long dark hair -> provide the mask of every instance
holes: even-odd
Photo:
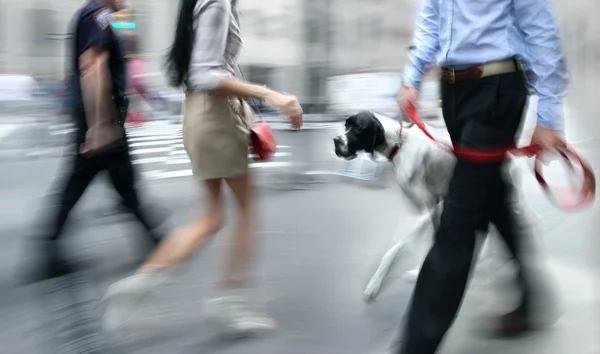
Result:
[[[185,85],[188,70],[190,63],[192,50],[195,37],[194,20],[195,8],[198,0],[181,0],[175,36],[172,45],[167,53],[165,65],[168,79],[171,86],[176,87],[181,87]]]

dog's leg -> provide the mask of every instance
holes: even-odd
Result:
[[[442,202],[440,200],[430,211],[430,222],[433,227],[433,231],[431,235],[431,243],[435,242],[434,241],[434,236],[439,224],[441,214],[443,206]],[[403,277],[406,281],[411,282],[415,282],[418,277],[422,263],[421,261],[417,267],[413,269],[406,272]]]
[[[378,296],[380,292],[385,279],[401,250],[408,244],[418,235],[422,234],[422,229],[430,223],[429,215],[423,215],[419,220],[414,230],[405,237],[400,238],[383,256],[377,269],[368,283],[364,292],[364,298],[366,302],[373,301]]]

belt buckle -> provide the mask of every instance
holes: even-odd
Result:
[[[454,84],[456,80],[456,75],[455,70],[454,68],[450,68],[448,74],[448,81],[450,84]]]

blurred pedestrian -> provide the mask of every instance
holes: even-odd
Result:
[[[417,22],[412,50],[403,76],[404,86],[398,98],[401,106],[417,105],[422,74],[429,65],[438,64],[442,69],[441,91],[443,113],[449,135],[454,143],[474,149],[503,148],[514,144],[515,137],[522,122],[528,95],[528,86],[519,60],[525,60],[535,76],[534,87],[539,98],[537,127],[531,141],[549,152],[564,148],[561,102],[565,87],[565,70],[556,21],[549,0],[500,0],[483,3],[470,0],[425,0]],[[517,283],[522,294],[517,309],[499,318],[497,334],[518,334],[532,328],[532,312],[534,275],[523,254],[523,236],[518,227],[518,214],[509,206],[513,186],[503,173],[504,162],[474,163],[458,159],[444,204],[441,220],[432,246],[420,271],[408,311],[404,335],[395,353],[404,354],[434,354],[455,317],[462,302],[473,261],[477,229],[490,223],[496,227],[518,266]]]
[[[68,96],[71,101],[71,109],[76,128],[73,157],[70,161],[65,183],[57,197],[57,207],[52,209],[49,222],[42,235],[35,240],[37,260],[34,268],[25,270],[26,281],[36,281],[64,275],[72,270],[58,242],[70,214],[74,207],[98,173],[106,171],[113,186],[122,199],[123,206],[136,217],[147,232],[147,243],[140,248],[147,252],[159,242],[162,236],[158,230],[159,222],[164,221],[142,210],[135,184],[134,171],[123,124],[127,108],[125,93],[126,71],[123,51],[111,26],[111,14],[118,9],[120,0],[94,0],[86,3],[77,14],[74,23],[74,37],[69,65],[72,65],[73,73],[69,87],[71,92]]]
[[[136,35],[129,35],[126,40],[128,45],[127,64],[127,90],[128,98],[130,103],[126,122],[135,125],[140,125],[147,121],[147,118],[150,114],[150,106],[148,93],[149,89],[148,77],[149,71],[139,52],[139,37]]]
[[[252,229],[257,209],[253,202],[252,181],[248,163],[249,126],[254,118],[246,99],[255,98],[268,103],[290,117],[293,127],[301,127],[303,110],[295,97],[279,93],[261,85],[246,83],[241,80],[237,59],[242,45],[237,4],[235,0],[182,0],[173,44],[168,54],[167,66],[170,81],[174,87],[184,86],[186,91],[183,130],[184,145],[192,163],[193,173],[208,194],[207,211],[173,232],[154,252],[136,274],[111,286],[107,295],[112,300],[105,322],[110,329],[119,328],[139,299],[168,277],[170,270],[189,259],[223,224],[223,184],[227,185],[235,197],[240,210],[233,242],[229,248],[225,269],[218,285],[219,292],[207,305],[207,314],[232,333],[245,333],[273,329],[275,322],[255,306],[243,293],[251,284],[248,274],[252,254],[256,241],[253,237]]]

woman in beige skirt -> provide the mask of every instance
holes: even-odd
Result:
[[[251,251],[255,242],[252,236],[252,222],[256,217],[252,203],[251,180],[248,165],[249,128],[254,115],[246,100],[253,98],[266,102],[289,116],[293,127],[300,127],[302,123],[302,109],[295,97],[281,94],[262,86],[246,83],[238,79],[236,59],[241,47],[238,13],[235,0],[182,0],[174,42],[169,52],[167,62],[172,86],[187,88],[184,109],[183,138],[185,148],[191,161],[194,176],[201,180],[208,194],[208,207],[205,213],[176,230],[160,244],[135,275],[120,281],[110,287],[106,296],[112,301],[105,315],[105,326],[110,330],[120,329],[136,303],[157,285],[168,278],[169,270],[182,263],[195,253],[222,225],[223,184],[232,190],[239,207],[239,217],[233,242],[229,248],[224,271],[219,283],[219,293],[207,303],[207,315],[222,325],[229,333],[240,334],[272,329],[275,325],[273,320],[261,311],[244,296],[243,289],[248,287],[248,271]]]

